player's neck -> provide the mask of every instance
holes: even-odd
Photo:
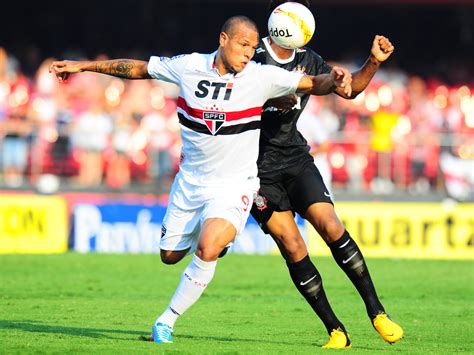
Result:
[[[224,76],[225,75],[232,72],[233,71],[229,69],[224,60],[220,51],[221,50],[219,50],[214,60],[214,66],[220,76]]]
[[[287,49],[283,48],[278,45],[272,40],[270,36],[267,37],[267,38],[270,45],[273,51],[278,57],[280,59],[285,60],[290,58],[293,54],[294,50],[292,49]]]

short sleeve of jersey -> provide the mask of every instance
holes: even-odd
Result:
[[[332,66],[326,63],[322,57],[319,54],[312,52],[313,57],[315,62],[317,66],[317,73],[320,74],[327,74],[331,72],[332,68]]]
[[[266,99],[282,96],[295,93],[298,87],[300,81],[303,75],[302,73],[291,72],[273,65],[261,65],[260,69],[260,82],[264,90],[264,95]]]
[[[183,73],[190,59],[191,55],[179,55],[172,57],[160,57],[154,56],[150,57],[148,64],[148,73],[152,78],[172,83],[179,84],[181,80]]]

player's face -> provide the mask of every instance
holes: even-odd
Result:
[[[221,33],[220,43],[223,51],[223,60],[227,70],[238,73],[242,71],[254,55],[259,42],[259,37],[257,32],[252,28],[244,24],[240,24],[233,32],[234,33],[230,36],[226,33]]]

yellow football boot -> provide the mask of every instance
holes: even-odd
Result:
[[[335,329],[331,331],[330,337],[328,343],[322,346],[323,349],[338,349],[351,348],[352,344],[351,343],[348,335],[343,331],[339,329]]]
[[[379,313],[373,320],[373,326],[382,337],[385,341],[391,344],[395,343],[403,337],[403,329],[391,319],[388,315],[384,313]]]

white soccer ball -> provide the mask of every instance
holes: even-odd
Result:
[[[275,8],[270,15],[268,22],[268,31],[273,41],[280,46],[287,49],[294,49],[302,47],[308,43],[314,34],[315,26],[315,20],[313,15],[307,7],[299,3],[293,2],[287,2]]]

